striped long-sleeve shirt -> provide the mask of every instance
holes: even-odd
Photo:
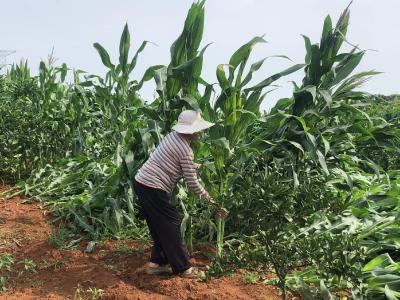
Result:
[[[208,197],[208,193],[199,182],[197,177],[196,168],[194,162],[194,154],[188,142],[176,132],[172,132],[167,135],[164,138],[143,166],[139,170],[135,177],[135,180],[140,183],[147,186],[163,190],[169,193],[173,190],[178,180],[184,177],[189,188],[197,195],[204,198]]]

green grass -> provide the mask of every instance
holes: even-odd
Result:
[[[127,256],[133,254],[134,251],[133,250],[129,245],[127,242],[123,241],[117,241],[116,245],[116,249],[115,249],[118,253],[119,254]]]
[[[19,272],[18,276],[21,276],[27,273],[36,273],[37,271],[37,266],[35,262],[29,259],[26,258],[21,261],[18,262],[18,264],[23,266],[23,270]]]
[[[74,248],[78,246],[80,241],[82,240],[82,238],[74,239],[75,235],[72,231],[67,228],[63,226],[60,226],[56,228],[53,228],[48,240],[50,245],[56,248],[63,249],[70,248]]]
[[[74,300],[96,300],[101,298],[104,294],[104,290],[94,287],[90,287],[86,289],[84,289],[79,283],[75,290],[74,296]]]
[[[258,282],[259,278],[259,277],[256,273],[252,272],[245,272],[243,275],[243,279],[246,284],[256,284]]]
[[[14,264],[14,258],[11,254],[5,253],[0,256],[0,293],[5,292],[7,288],[6,287],[9,277],[12,271],[12,268]]]
[[[50,269],[57,270],[63,268],[67,265],[69,261],[67,259],[61,260],[56,260],[52,261],[44,259],[40,264],[39,267],[41,269]]]

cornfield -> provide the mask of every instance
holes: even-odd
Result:
[[[307,299],[339,299],[339,291],[346,291],[354,299],[400,299],[400,144],[399,99],[388,99],[363,92],[360,87],[378,71],[355,71],[367,52],[355,46],[348,52],[343,51],[350,15],[349,8],[344,9],[335,26],[330,16],[325,17],[320,41],[314,42],[304,35],[305,60],[275,74],[266,74],[262,82],[254,82],[253,75],[274,56],[252,62],[251,54],[254,47],[266,40],[257,35],[235,51],[227,61],[216,66],[216,83],[207,81],[201,76],[208,45],[203,46],[204,0],[191,5],[182,32],[170,47],[170,64],[149,66],[141,77],[133,78],[133,72],[148,43],[132,43],[128,26],[124,26],[120,41],[118,61],[112,61],[106,49],[97,42],[93,45],[107,70],[105,76],[88,74],[63,64],[55,65],[53,59],[40,63],[38,76],[32,76],[27,62],[13,65],[0,79],[0,175],[2,180],[16,185],[0,196],[9,197],[22,194],[42,203],[55,217],[93,242],[105,236],[119,237],[128,231],[132,238],[141,239],[149,237],[146,226],[137,216],[137,203],[132,184],[136,172],[163,137],[170,131],[180,112],[189,108],[201,112],[205,119],[217,123],[194,146],[196,161],[202,164],[201,179],[220,208],[230,211],[227,217],[215,216],[205,203],[191,195],[183,182],[173,194],[183,214],[182,233],[190,250],[199,241],[215,243],[216,256],[209,270],[209,276],[219,276],[237,268],[262,271],[273,270],[277,277],[270,282],[280,287],[284,299],[288,289]],[[269,113],[262,113],[260,107],[276,81],[295,72],[304,72],[303,80],[293,84],[293,94],[279,100]],[[157,97],[148,104],[139,94],[146,81],[155,81]]]

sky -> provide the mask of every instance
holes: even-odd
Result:
[[[7,63],[19,62],[23,58],[28,60],[33,73],[37,73],[38,66],[41,59],[46,59],[53,48],[57,63],[65,63],[70,67],[84,70],[93,74],[104,75],[106,70],[93,46],[93,42],[100,42],[109,52],[112,60],[117,61],[119,40],[125,23],[127,22],[131,33],[131,51],[136,49],[144,39],[158,44],[148,46],[140,57],[132,78],[140,79],[146,68],[152,65],[169,63],[169,47],[181,32],[187,11],[191,4],[192,0],[8,0],[1,0],[0,5],[0,50],[15,50],[15,53],[8,57]],[[319,41],[324,18],[329,14],[335,23],[349,1],[344,0],[207,0],[206,5],[205,27],[202,44],[214,43],[206,50],[202,76],[209,82],[216,82],[215,70],[218,64],[228,63],[230,57],[235,50],[255,36],[264,34],[268,43],[257,45],[251,57],[250,63],[271,55],[288,55],[294,62],[278,59],[267,60],[263,67],[253,78],[255,83],[294,64],[304,62],[305,50],[302,34],[309,36],[314,43]],[[400,93],[400,24],[398,20],[400,9],[400,0],[354,0],[351,6],[351,13],[348,40],[363,49],[369,49],[357,71],[374,69],[383,73],[375,77],[364,86],[363,90],[373,93],[388,94]],[[290,81],[300,82],[303,75],[301,70],[292,75],[285,77],[278,82],[279,87],[267,96],[261,108],[268,110],[278,99],[291,96],[292,88]],[[148,102],[154,98],[154,82],[148,82],[140,93]]]

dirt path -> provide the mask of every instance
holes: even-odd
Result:
[[[101,299],[273,299],[279,299],[278,291],[275,287],[258,284],[253,285],[245,284],[240,273],[232,276],[215,279],[205,283],[194,280],[170,276],[157,276],[144,274],[144,266],[149,255],[149,246],[134,241],[120,242],[112,241],[97,246],[91,255],[84,252],[86,242],[82,242],[78,249],[60,250],[50,245],[49,238],[51,231],[50,220],[45,211],[40,209],[38,204],[23,204],[23,199],[19,197],[7,200],[0,198],[0,256],[6,253],[12,254],[14,261],[7,285],[7,291],[0,295],[0,300],[51,299],[92,299],[99,290],[104,290]],[[201,267],[206,263],[200,259],[192,259],[192,263]],[[33,261],[35,267],[30,267]],[[0,192],[5,189],[0,187]]]

